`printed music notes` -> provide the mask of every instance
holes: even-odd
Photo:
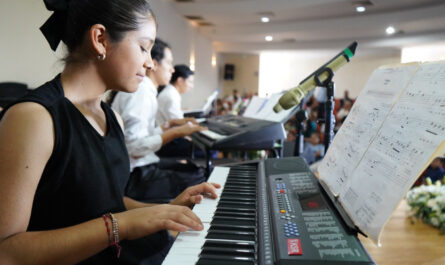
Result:
[[[357,100],[347,119],[335,138],[319,168],[320,179],[328,186],[357,226],[377,242],[384,225],[403,196],[434,157],[444,152],[445,146],[445,62],[402,65],[376,69]]]

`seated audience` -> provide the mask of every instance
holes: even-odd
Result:
[[[223,99],[218,98],[216,102],[216,116],[226,115],[227,114],[227,110],[225,106],[224,107]]]
[[[424,178],[430,178],[433,183],[439,180],[440,181],[442,181],[444,179],[445,175],[445,170],[442,163],[441,159],[438,157],[436,157],[431,163],[426,170],[424,176]]]
[[[234,115],[237,115],[239,111],[240,107],[242,103],[242,99],[238,94],[238,90],[233,88],[232,95],[228,96],[225,101],[229,106],[227,109],[231,111],[229,112]]]
[[[314,109],[311,108],[308,112],[308,118],[305,122],[306,125],[303,132],[304,137],[307,138],[311,136],[314,132],[317,132],[318,113],[318,111]]]
[[[303,150],[302,156],[306,161],[309,165],[323,158],[325,152],[325,148],[324,145],[320,144],[320,138],[318,134],[319,133],[313,132],[309,137],[305,139],[304,148],[304,152]]]
[[[352,100],[346,99],[345,98],[343,106],[337,113],[336,118],[337,122],[343,122],[349,113],[351,109],[353,104]]]

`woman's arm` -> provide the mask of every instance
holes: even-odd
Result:
[[[99,252],[108,246],[108,238],[104,221],[99,218],[74,226],[55,230],[32,232],[27,232],[35,192],[45,166],[53,150],[54,144],[54,135],[52,119],[47,111],[41,105],[34,103],[22,103],[14,106],[6,113],[0,123],[0,264],[75,264]],[[182,206],[162,205],[142,208],[115,214],[119,225],[119,235],[121,240],[139,238],[164,229],[179,231],[185,231],[188,227],[198,230],[202,230],[202,225],[199,219],[189,208]]]
[[[0,264],[71,264],[86,258],[108,246],[108,238],[105,227],[104,222],[99,219],[77,226],[59,230],[40,232],[26,232],[29,223],[35,192],[45,166],[53,150],[54,144],[54,136],[53,123],[50,115],[44,107],[36,103],[20,103],[8,110],[0,123],[0,213]]]
[[[125,205],[126,209],[129,210],[146,207],[149,207],[158,205],[160,204],[147,203],[141,202],[125,196],[123,200]]]
[[[207,128],[194,124],[190,122],[185,123],[185,124],[171,128],[166,130],[161,134],[162,140],[162,145],[164,145],[169,142],[177,138],[179,138],[184,137],[196,132],[207,129]]]

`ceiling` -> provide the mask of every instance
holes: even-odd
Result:
[[[184,16],[200,17],[196,19],[189,19],[190,23],[198,28],[199,32],[212,40],[217,51],[222,52],[256,52],[264,50],[301,49],[329,50],[342,48],[354,40],[358,40],[362,48],[366,48],[367,52],[398,52],[402,47],[439,42],[445,42],[445,0],[366,0],[362,1],[342,0],[170,0],[174,3],[179,13]],[[365,13],[359,13],[354,9],[358,3],[364,3],[367,9]],[[391,25],[396,29],[396,33],[388,36],[384,30]],[[259,20],[265,14],[270,17],[270,23],[263,23]],[[273,41],[265,42],[265,35],[273,36]]]

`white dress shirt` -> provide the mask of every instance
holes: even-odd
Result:
[[[158,126],[172,119],[180,119],[184,118],[184,114],[181,108],[181,96],[177,89],[171,84],[169,84],[160,92],[157,99],[158,101],[158,107],[159,105],[158,111],[156,115],[156,119]]]
[[[148,77],[144,77],[143,81],[141,82],[137,91],[133,93],[118,92],[112,104],[112,108],[120,114],[124,123],[124,132],[126,144],[130,158],[131,172],[136,167],[142,166],[159,162],[159,157],[154,153],[162,147],[162,139],[161,135],[163,131],[160,127],[155,127],[155,117],[158,106],[156,98],[157,94],[157,90],[153,83]]]

